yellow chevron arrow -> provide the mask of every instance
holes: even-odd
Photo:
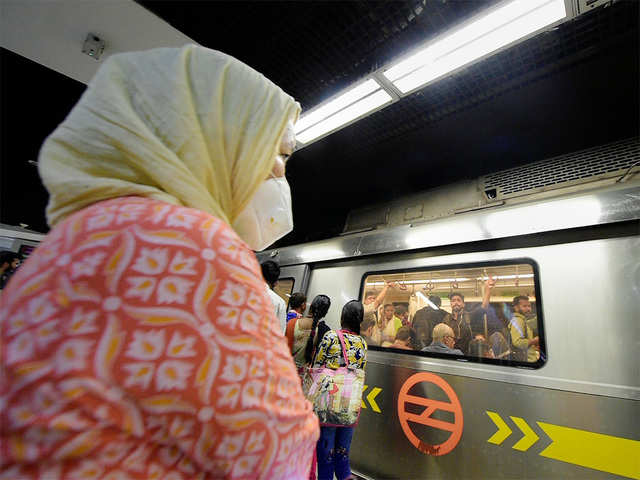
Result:
[[[506,423],[502,419],[496,412],[486,411],[487,414],[498,428],[498,431],[491,437],[486,441],[493,444],[499,445],[507,438],[511,435],[512,431]]]
[[[364,400],[364,396],[363,396],[361,400],[361,408],[367,408],[365,403]],[[364,393],[367,390],[368,386],[366,385],[363,386],[362,394],[364,395]]]
[[[371,406],[372,410],[377,413],[381,413],[381,411],[374,399],[380,393],[382,389],[378,387],[374,387],[367,396],[367,400]]]
[[[531,446],[537,442],[539,438],[537,435],[521,417],[515,417],[511,416],[511,418],[518,427],[523,433],[525,435],[511,448],[521,451],[527,451]]]
[[[538,455],[549,458],[635,479],[640,479],[640,441],[617,437],[540,422],[537,422],[541,429],[551,438],[552,443]]]

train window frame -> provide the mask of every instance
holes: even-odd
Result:
[[[372,345],[368,345],[368,349],[372,351],[381,352],[392,355],[399,354],[414,356],[422,358],[432,358],[443,359],[454,362],[490,364],[495,365],[536,370],[542,368],[548,361],[548,352],[544,325],[543,304],[541,292],[541,284],[538,264],[533,258],[524,257],[522,258],[511,258],[503,260],[493,260],[414,267],[403,269],[370,270],[365,272],[361,278],[358,298],[362,301],[366,286],[366,280],[370,275],[400,274],[470,268],[494,267],[526,264],[532,268],[534,284],[540,353],[538,360],[530,362],[508,359],[488,358],[465,355],[461,356],[442,353],[417,351]]]

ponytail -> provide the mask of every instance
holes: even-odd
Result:
[[[304,358],[306,363],[311,363],[314,349],[314,342],[317,326],[319,321],[324,318],[331,304],[329,297],[325,295],[319,295],[314,298],[309,311],[313,319],[310,335],[307,341]]]

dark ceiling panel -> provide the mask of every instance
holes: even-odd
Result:
[[[496,0],[461,0],[361,1],[259,1],[255,2],[237,1],[226,2],[178,1],[140,1],[140,3],[204,46],[223,51],[251,65],[283,88],[301,102],[304,108],[311,107],[401,54],[406,53],[407,49],[436,35],[492,4]]]

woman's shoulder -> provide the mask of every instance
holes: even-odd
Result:
[[[365,342],[364,338],[360,335],[359,335],[352,333],[343,332],[344,337],[349,340],[350,343],[355,344],[365,344]]]
[[[334,330],[328,329],[322,338],[322,340],[326,341],[327,342],[338,341],[338,336],[336,331]]]
[[[160,248],[175,248],[191,253],[197,253],[203,260],[218,264],[224,269],[228,264],[249,269],[258,274],[259,267],[253,253],[247,245],[225,221],[201,210],[167,203],[159,200],[140,197],[122,197],[97,203],[85,208],[65,221],[61,226],[95,237],[96,233],[108,231],[119,234],[124,234],[148,244],[156,245]]]
[[[143,197],[123,197],[95,203],[77,212],[55,226],[19,271],[21,278],[26,281],[41,272],[50,270],[61,274],[66,273],[74,280],[92,276],[104,270],[123,272],[129,269],[137,275],[172,275],[182,280],[192,282],[193,278],[207,276],[219,283],[223,291],[232,290],[253,291],[260,297],[263,293],[263,282],[255,255],[226,222],[202,211]]]

